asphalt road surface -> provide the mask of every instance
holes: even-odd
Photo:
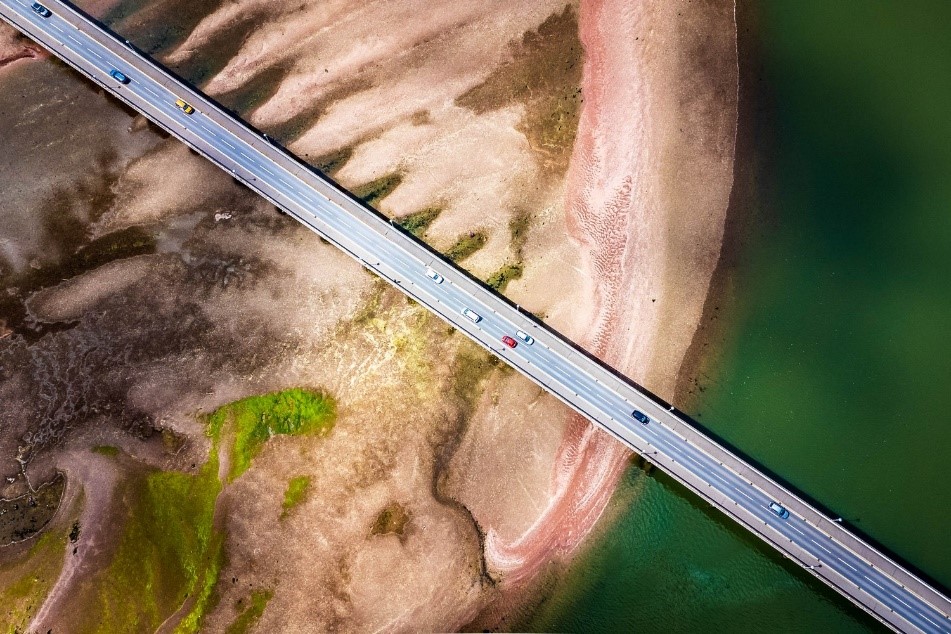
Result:
[[[329,182],[214,105],[210,100],[166,73],[146,57],[70,7],[57,1],[44,3],[53,13],[46,18],[31,10],[31,1],[0,0],[0,15],[56,54],[362,263],[642,455],[890,627],[902,631],[951,632],[948,599],[791,492],[710,440],[673,410],[625,380],[400,231]],[[531,345],[521,340],[514,349],[502,344],[502,336],[514,336],[521,330],[535,339]],[[768,507],[774,500],[790,511],[785,520]],[[189,115],[174,104],[180,97],[196,109]],[[130,79],[124,85],[109,75],[116,69]],[[634,419],[634,409],[650,418],[646,425]],[[476,323],[462,314],[468,308],[481,318]],[[427,275],[428,267],[444,278],[438,283]]]

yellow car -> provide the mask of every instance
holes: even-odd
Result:
[[[190,115],[195,112],[195,109],[189,104],[180,98],[175,101],[177,107],[181,109],[185,113]]]

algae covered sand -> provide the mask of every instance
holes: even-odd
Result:
[[[230,457],[229,481],[238,477],[250,467],[252,459],[259,453],[268,439],[276,435],[327,434],[333,426],[336,414],[334,400],[324,393],[298,388],[293,388],[284,391],[246,398],[224,406],[212,413],[208,421],[208,433],[217,443],[229,430],[233,435]]]

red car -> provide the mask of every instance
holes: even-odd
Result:
[[[502,342],[506,345],[511,348],[515,348],[517,345],[517,341],[513,338],[507,335],[502,337]]]

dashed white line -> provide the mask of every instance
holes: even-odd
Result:
[[[858,570],[853,566],[843,559],[839,557],[836,557],[837,560],[856,572],[858,572]]]
[[[862,575],[866,580],[874,585],[880,589],[884,591],[885,589],[884,587],[879,584],[871,578],[866,575]]]
[[[751,496],[745,492],[739,489],[734,488],[734,491],[745,497],[752,502],[756,503],[756,500]]]
[[[896,595],[892,594],[889,595],[891,596],[899,602],[910,609],[915,609]]]
[[[932,620],[924,614],[920,612],[916,613],[933,625],[937,627],[940,627],[940,625]]]
[[[810,539],[810,541],[823,550],[830,554],[833,552],[815,540],[814,539]]]

